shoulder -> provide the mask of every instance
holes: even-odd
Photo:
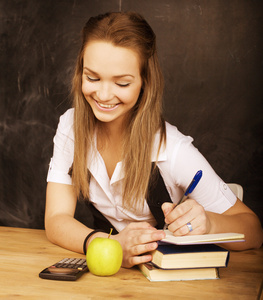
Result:
[[[74,115],[74,108],[69,108],[65,113],[60,116],[57,131],[72,138],[73,138],[73,133]]]
[[[65,113],[60,116],[59,121],[60,124],[66,126],[69,124],[71,124],[72,126],[74,119],[74,108],[69,108],[71,109],[68,109]]]
[[[158,161],[165,161],[174,160],[178,153],[178,150],[183,147],[188,147],[192,145],[193,138],[189,136],[187,136],[180,132],[177,127],[167,122],[165,122],[166,136],[166,140],[164,145],[164,143],[162,144],[159,152],[158,153],[158,148],[160,140],[160,131],[156,133],[154,143],[154,149],[152,158],[153,162],[158,156]]]
[[[179,131],[177,127],[167,122],[165,123],[166,127],[166,143],[167,143],[166,147],[170,148],[171,146],[173,149],[177,146],[178,147],[182,145],[188,145],[192,144],[193,140],[193,138],[189,136],[185,135]]]
[[[186,149],[194,147],[192,146],[193,138],[185,135],[179,131],[177,127],[165,121],[166,133],[166,142],[162,144],[159,152],[158,147],[160,139],[160,133],[157,133],[155,139],[153,156],[152,157],[152,161],[155,161],[155,159],[169,170],[169,173],[173,168],[179,153],[184,152]]]

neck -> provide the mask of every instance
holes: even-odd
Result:
[[[97,149],[102,157],[104,161],[107,171],[109,177],[110,179],[115,169],[117,163],[122,160],[123,148],[123,141],[124,131],[122,126],[116,126],[112,124],[106,123],[98,123],[97,145]]]
[[[125,133],[126,129],[126,122],[122,120],[116,120],[113,122],[98,122],[98,128],[99,136],[103,138],[107,138],[109,140],[122,140],[123,134]]]

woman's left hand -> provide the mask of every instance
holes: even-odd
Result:
[[[211,223],[208,215],[202,206],[196,201],[192,199],[187,199],[186,201],[178,205],[170,203],[165,203],[161,206],[164,213],[166,223],[169,224],[168,228],[174,235],[179,236],[190,234],[205,234],[210,232],[211,228]]]

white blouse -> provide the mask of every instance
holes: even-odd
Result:
[[[205,210],[218,213],[222,213],[234,205],[236,201],[236,197],[227,185],[222,181],[199,151],[192,144],[193,139],[180,133],[176,127],[166,122],[166,135],[167,133],[166,147],[163,146],[157,158],[158,140],[158,133],[156,136],[156,141],[152,155],[152,162],[157,160],[157,164],[171,198],[174,203],[178,202],[197,171],[202,169],[203,175],[197,186],[192,193],[191,197],[201,204]],[[91,165],[88,170],[91,172],[90,189],[90,200],[95,207],[107,218],[119,232],[131,222],[138,221],[146,221],[155,226],[156,222],[150,211],[146,201],[143,209],[138,213],[126,210],[122,208],[122,183],[125,175],[122,168],[122,162],[118,162],[110,180],[104,162],[98,151],[95,151],[92,155]],[[48,172],[47,181],[65,184],[72,184],[71,178],[68,172],[73,162],[74,150],[74,142],[73,121],[74,109],[70,109],[61,116],[54,140],[54,150]]]

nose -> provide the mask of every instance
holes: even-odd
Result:
[[[103,101],[107,101],[112,99],[114,95],[113,94],[112,89],[109,83],[101,82],[98,87],[97,92],[96,90],[96,95],[98,99],[98,100]]]

